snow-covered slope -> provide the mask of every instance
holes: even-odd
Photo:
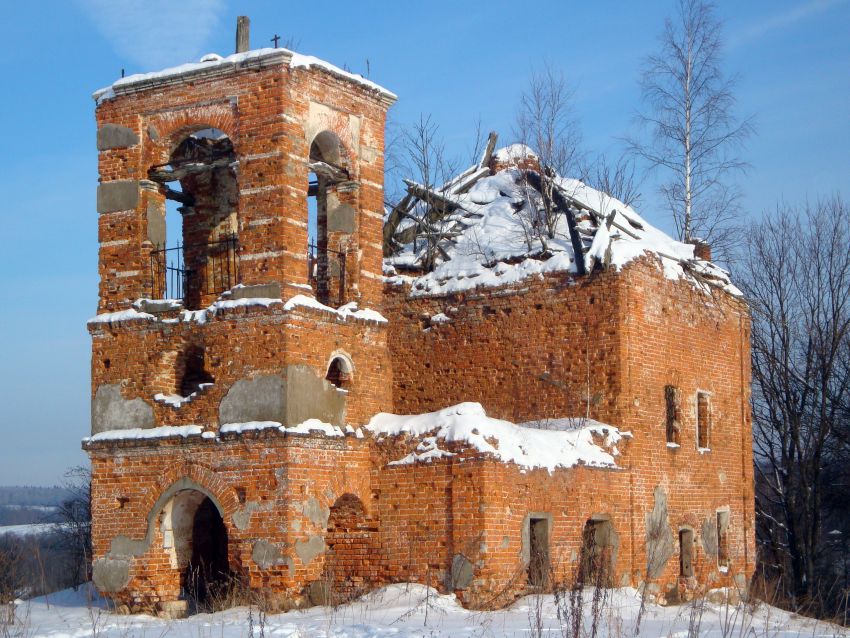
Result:
[[[389,283],[410,283],[412,296],[431,296],[512,284],[532,276],[552,272],[578,272],[565,213],[555,214],[553,238],[532,228],[542,209],[541,193],[532,186],[524,170],[509,164],[533,156],[527,147],[512,145],[493,153],[497,161],[509,163],[508,167],[478,180],[465,192],[455,192],[459,177],[437,190],[441,202],[452,209],[450,213],[427,224],[420,222],[428,216],[427,206],[421,200],[399,226],[399,232],[416,225],[415,237],[384,263]],[[694,246],[677,241],[647,222],[630,206],[575,179],[556,177],[555,186],[575,217],[583,254],[579,256],[588,272],[598,265],[619,269],[646,253],[657,257],[666,278],[685,279],[701,288],[717,287],[736,295],[741,294],[731,283],[727,272],[710,262],[695,258]],[[429,248],[428,236],[443,236],[431,273],[406,274],[420,267]],[[459,176],[474,175],[471,168]]]
[[[368,637],[488,637],[569,636],[566,627],[562,633],[553,596],[531,596],[521,599],[507,609],[493,612],[470,611],[462,608],[453,595],[441,595],[420,585],[399,584],[383,588],[353,603],[333,608],[321,607],[266,616],[262,621],[257,610],[241,607],[213,614],[201,614],[182,620],[164,620],[145,615],[126,616],[113,614],[92,588],[84,587],[76,592],[69,590],[17,604],[17,623],[0,631],[5,636],[35,638],[82,638],[86,636],[105,638],[167,637],[172,638],[234,638],[268,636],[283,638]],[[632,589],[612,589],[599,615],[597,638],[615,638],[626,636],[686,638],[691,635],[719,637],[728,636],[745,636],[749,638],[793,638],[821,636],[847,636],[847,632],[838,626],[799,617],[763,604],[752,607],[711,603],[664,607],[648,604],[636,634],[635,629],[640,602],[640,596]],[[593,623],[590,613],[592,590],[584,591],[583,624],[588,636]]]

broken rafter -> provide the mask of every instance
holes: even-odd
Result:
[[[350,180],[350,174],[348,170],[342,167],[323,161],[312,161],[307,165],[310,171],[329,180],[334,183],[342,182]]]
[[[419,199],[427,202],[432,205],[440,204],[450,212],[460,207],[458,203],[446,195],[408,179],[403,179],[408,189],[408,193]]]
[[[386,222],[383,229],[383,252],[385,257],[391,256],[397,247],[398,243],[395,239],[397,229],[402,220],[406,217],[415,204],[416,200],[412,194],[408,193],[392,210],[387,218]]]
[[[569,204],[573,208],[580,210],[585,210],[589,212],[598,223],[604,223],[608,221],[602,214],[585,203],[577,199],[568,193],[556,183],[553,190],[558,192]],[[632,231],[624,227],[613,219],[609,224],[614,227],[623,232],[634,239],[640,239],[640,237]],[[620,212],[615,209],[615,213]]]
[[[494,130],[489,133],[488,142],[478,167],[482,168],[489,167],[490,162],[498,139],[498,135]]]
[[[175,190],[166,186],[165,189],[165,195],[166,199],[179,202],[187,206],[194,206],[195,202],[195,197],[190,193]]]
[[[224,156],[210,162],[200,162],[191,160],[183,162],[177,162],[167,165],[155,166],[150,169],[148,173],[148,178],[152,181],[159,183],[164,183],[181,180],[188,176],[214,170],[220,168],[231,166],[234,162],[232,156]],[[162,166],[171,166],[170,171]]]
[[[586,270],[583,256],[584,254],[584,247],[582,239],[579,235],[572,204],[561,190],[557,186],[552,189],[552,196],[553,202],[557,208],[563,212],[566,218],[571,242],[575,258],[575,262],[578,275],[586,275]],[[526,170],[525,173],[530,184],[534,188],[542,194],[544,190],[543,187],[543,179],[539,172],[531,170]]]

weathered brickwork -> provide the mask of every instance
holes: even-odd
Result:
[[[156,243],[150,232],[148,208],[164,212],[164,197],[147,178],[150,167],[167,164],[171,153],[188,134],[207,127],[221,130],[231,139],[239,162],[237,173],[239,188],[237,207],[241,281],[253,284],[276,282],[289,286],[306,285],[307,205],[308,169],[311,142],[325,130],[334,133],[350,158],[351,186],[345,200],[357,210],[356,227],[348,240],[351,299],[373,307],[380,298],[381,246],[371,238],[381,238],[383,202],[383,149],[385,112],[390,102],[371,91],[318,70],[290,66],[284,59],[266,56],[238,71],[164,86],[142,84],[138,89],[101,102],[96,112],[99,129],[108,124],[127,127],[141,139],[132,147],[103,150],[99,154],[100,194],[116,185],[137,195],[115,197],[119,203],[100,213],[100,309],[119,310],[139,298],[152,296],[150,254]]]
[[[392,95],[326,67],[292,65],[282,49],[184,76],[164,76],[118,86],[98,104],[100,285],[99,316],[92,321],[92,437],[84,443],[92,461],[94,580],[102,591],[130,609],[169,610],[226,574],[283,606],[336,602],[385,583],[414,580],[457,593],[468,607],[494,608],[538,587],[588,577],[589,557],[605,558],[604,583],[640,585],[671,601],[717,585],[745,585],[754,565],[752,470],[749,401],[749,323],[745,305],[724,292],[699,290],[686,281],[666,279],[651,258],[583,277],[552,273],[511,286],[443,297],[412,298],[404,286],[384,286],[381,258],[384,123]],[[399,464],[422,440],[413,436],[377,439],[361,428],[378,412],[421,413],[468,401],[480,401],[490,416],[518,422],[583,415],[633,434],[618,443],[617,468],[528,469],[502,462],[455,441],[444,446],[453,454],[425,463]],[[201,246],[233,236],[226,286],[212,268],[213,252],[186,257],[205,278],[203,290],[186,285],[182,301],[165,299],[153,257],[165,240],[165,200],[183,202],[183,240]],[[309,195],[318,198],[317,247],[327,259],[307,265]],[[546,581],[531,567],[541,543],[546,546]],[[211,153],[205,169],[183,160],[194,152]],[[170,191],[168,171],[180,171],[183,192]],[[211,142],[185,140],[205,129],[216,129]],[[698,418],[707,443],[698,450]],[[694,546],[680,550],[680,531]]]
[[[490,414],[518,422],[587,413],[589,417],[633,433],[628,454],[617,463],[627,471],[617,476],[590,470],[588,479],[562,484],[544,472],[536,493],[571,503],[559,521],[546,497],[534,504],[533,490],[522,498],[515,486],[529,484],[532,472],[502,483],[511,486],[498,506],[553,513],[553,548],[564,530],[564,553],[570,556],[581,541],[580,524],[596,515],[611,517],[621,541],[616,581],[638,583],[646,579],[647,517],[655,506],[655,490],[662,487],[675,551],[653,577],[654,585],[665,593],[721,584],[736,576],[738,584],[747,581],[754,568],[753,486],[749,404],[749,318],[744,304],[724,293],[700,291],[687,282],[667,280],[648,257],[617,272],[611,271],[576,280],[555,275],[501,290],[438,298],[411,299],[403,288],[388,288],[387,303],[393,361],[395,411],[402,413],[427,412],[462,401],[479,401]],[[679,445],[667,445],[665,386],[677,387],[682,400]],[[695,531],[694,578],[678,580],[678,532],[684,528]],[[707,392],[710,402],[710,442],[707,450],[696,448],[697,392]],[[727,537],[729,566],[718,570],[715,533],[717,511],[729,509]],[[431,323],[430,316],[445,313],[451,321]],[[509,467],[496,466],[500,472],[516,472]]]

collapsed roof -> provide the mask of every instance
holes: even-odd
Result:
[[[390,284],[411,284],[411,296],[434,296],[511,284],[541,273],[566,272],[581,276],[599,269],[619,269],[644,254],[655,256],[667,279],[684,279],[702,290],[720,289],[740,297],[740,291],[730,282],[729,273],[711,262],[695,256],[695,246],[678,241],[645,221],[632,207],[574,178],[563,177],[543,167],[533,151],[520,143],[496,150],[494,132],[480,162],[437,188],[406,179],[407,195],[387,216],[384,233],[385,274]]]

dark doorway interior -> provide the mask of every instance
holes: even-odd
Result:
[[[549,565],[549,538],[548,521],[544,518],[530,518],[529,523],[529,546],[530,552],[529,556],[528,577],[529,586],[537,587],[545,587],[548,581]]]
[[[614,533],[613,526],[610,520],[601,520],[591,519],[586,522],[583,533],[579,582],[584,585],[591,585],[601,587],[609,587],[613,571],[614,553]]]
[[[209,498],[205,498],[198,507],[194,519],[192,533],[192,555],[187,568],[186,584],[190,597],[199,605],[208,605],[214,601],[216,597],[224,594],[230,582],[230,574],[227,549],[228,541],[226,528],[216,506]]]

